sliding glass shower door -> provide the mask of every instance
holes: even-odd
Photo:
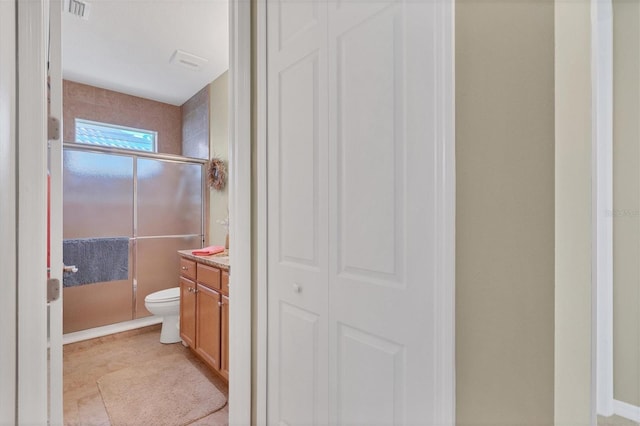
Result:
[[[178,285],[179,260],[177,254],[177,250],[201,247],[204,241],[203,224],[203,164],[171,161],[138,157],[137,166],[137,177],[136,249],[136,277],[135,318],[151,315],[144,307],[144,297],[153,292]]]
[[[85,278],[79,282],[65,281],[63,319],[65,333],[121,322],[151,315],[144,307],[144,298],[150,293],[178,285],[178,261],[177,250],[201,247],[204,240],[204,208],[206,204],[204,186],[204,165],[202,161],[157,155],[141,154],[72,146],[67,144],[64,151],[63,216],[63,234],[66,247],[72,248],[74,244],[101,243],[105,241],[128,239],[127,279],[98,281],[103,275]],[[99,271],[101,265],[93,265],[97,259],[80,259],[78,267]],[[103,259],[107,261],[115,253],[106,248]]]

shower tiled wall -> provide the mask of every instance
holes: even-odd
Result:
[[[188,100],[181,106],[183,127],[182,128],[182,155],[194,158],[209,159],[209,146],[210,124],[209,120],[210,102],[209,97],[210,87],[207,85]]]
[[[156,131],[158,132],[158,153],[182,155],[182,114],[181,107],[129,95],[71,81],[63,80],[64,142],[75,142],[74,125],[74,118],[80,118],[100,122]]]

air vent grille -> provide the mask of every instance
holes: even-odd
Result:
[[[207,59],[187,52],[182,50],[178,49],[173,54],[170,59],[170,63],[174,63],[188,69],[194,70],[198,70],[209,61]]]
[[[85,2],[77,0],[68,0],[68,4],[67,11],[71,14],[83,19],[87,19],[89,11],[90,5]]]

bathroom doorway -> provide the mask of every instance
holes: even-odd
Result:
[[[107,105],[99,102],[109,97],[108,92],[117,92],[127,96],[146,99],[184,109],[184,105],[204,88],[209,86],[221,76],[213,74],[207,79],[202,80],[207,67],[220,61],[219,56],[225,57],[228,69],[228,11],[226,2],[168,2],[164,3],[138,2],[130,3],[131,10],[123,11],[121,2],[65,2],[63,13],[63,62],[62,79],[80,91],[93,91],[93,99],[88,100],[81,108],[71,111],[73,121],[89,111],[101,115],[100,121],[107,122],[109,117],[117,116],[117,112],[108,112]],[[167,139],[159,135],[159,148],[169,150],[157,154],[179,155],[206,161],[214,157],[227,161],[227,152],[220,149],[220,134],[207,130],[206,144],[199,143],[198,132],[185,132],[183,127],[180,143],[167,144]],[[207,187],[203,237],[205,242],[192,247],[179,247],[185,249],[225,243],[218,238],[227,234],[229,206],[220,209],[221,199],[228,199],[228,192],[223,195]],[[218,46],[208,51],[179,42],[186,40],[188,36],[199,40],[206,39],[217,39]],[[169,76],[158,94],[151,89],[149,83],[162,68]],[[197,8],[224,9],[225,24],[214,22],[209,14]],[[182,111],[183,125],[187,120],[199,121],[201,111]],[[144,72],[145,67],[153,64],[155,55],[162,58],[161,65],[156,64],[153,71]],[[69,108],[63,107],[65,129],[74,125],[68,118]],[[188,98],[180,98],[175,95],[177,88],[186,91]],[[77,140],[69,140],[65,131],[65,144],[76,144]],[[213,34],[201,35],[205,28],[213,29]],[[123,104],[114,104],[114,110],[125,109]],[[125,48],[114,48],[118,42],[124,42]],[[117,64],[122,65],[120,72],[111,69]],[[134,23],[133,28],[124,29],[125,23]],[[104,69],[105,74],[95,75],[94,71]],[[207,123],[213,123],[213,115],[208,115]],[[227,100],[218,104],[230,104]],[[110,82],[106,76],[115,78]],[[108,6],[117,6],[110,11]],[[168,36],[173,45],[166,41]],[[81,54],[74,57],[74,51]],[[187,86],[192,85],[191,93]]]

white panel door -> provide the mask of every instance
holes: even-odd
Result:
[[[291,1],[268,2],[268,93],[269,122],[268,127],[268,189],[269,313],[268,336],[269,424],[296,425],[326,424],[328,399],[327,320],[328,297],[326,284],[328,277],[327,154],[328,142],[326,56],[326,5],[321,1]],[[270,336],[279,336],[278,340],[271,340]]]
[[[394,424],[453,425],[453,236],[454,210],[452,110],[452,2],[444,0],[374,1],[349,0],[321,1],[283,0],[267,4],[268,158],[268,410],[268,424],[390,425]]]

